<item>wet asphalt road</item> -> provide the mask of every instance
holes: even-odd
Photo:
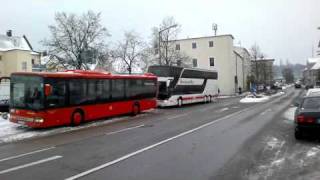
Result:
[[[263,142],[268,143],[278,131],[287,139],[291,138],[291,146],[297,146],[291,132],[292,126],[278,126],[279,118],[290,106],[293,99],[299,95],[300,91],[289,89],[285,95],[274,98],[266,103],[254,104],[240,104],[238,98],[226,99],[216,103],[206,104],[200,104],[178,108],[159,109],[134,117],[130,117],[124,121],[110,125],[104,125],[97,127],[92,127],[75,131],[6,144],[0,145],[0,179],[115,179],[182,179],[254,179],[261,176],[258,167],[274,155],[274,151],[267,151]],[[278,153],[277,157],[283,156]]]

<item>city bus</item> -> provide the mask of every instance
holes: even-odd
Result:
[[[148,68],[148,72],[158,76],[158,105],[163,107],[166,106],[181,106],[185,104],[204,102],[204,103],[211,102],[217,97],[219,91],[217,85],[218,73],[213,70],[207,70],[195,68],[186,68],[175,66],[161,66],[157,65],[155,66],[151,66]]]
[[[107,117],[125,114],[131,114],[135,115],[142,111],[148,110],[156,107],[157,85],[157,77],[149,73],[141,75],[118,75],[105,72],[100,72],[76,70],[53,73],[45,73],[41,72],[35,73],[20,72],[11,74],[10,95],[10,122],[21,124],[34,128],[43,128],[66,125],[78,125],[84,122],[96,120]]]

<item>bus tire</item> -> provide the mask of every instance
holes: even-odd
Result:
[[[134,104],[132,108],[132,116],[135,116],[140,113],[140,108],[139,103],[134,103]]]
[[[180,107],[182,107],[183,103],[183,101],[181,97],[179,98],[178,98],[177,102],[177,106]]]
[[[72,115],[71,118],[71,125],[73,126],[77,126],[81,124],[84,120],[84,115],[83,111],[78,109],[79,110],[75,110]]]

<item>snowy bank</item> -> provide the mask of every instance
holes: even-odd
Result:
[[[265,96],[261,95],[257,96],[251,95],[250,95],[246,96],[247,97],[241,99],[240,102],[241,103],[257,103],[264,102],[268,100],[269,100],[269,96]]]

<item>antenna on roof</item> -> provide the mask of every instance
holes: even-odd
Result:
[[[214,32],[215,37],[217,34],[218,25],[215,23],[213,23],[212,25],[212,29]]]

